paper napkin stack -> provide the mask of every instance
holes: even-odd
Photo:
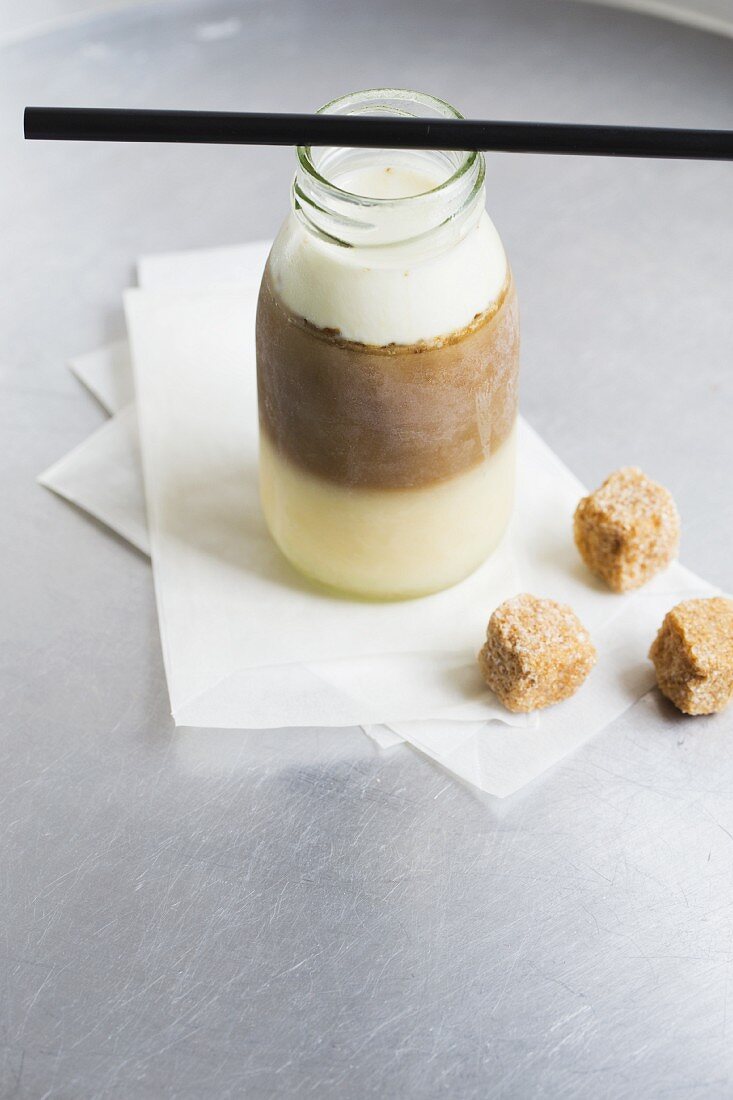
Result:
[[[92,513],[152,558],[161,639],[173,717],[178,725],[239,728],[359,725],[384,748],[405,741],[475,786],[500,797],[516,791],[619,715],[654,685],[646,651],[666,611],[679,599],[718,591],[677,564],[641,591],[622,597],[606,591],[583,567],[572,542],[572,514],[584,488],[524,421],[520,426],[517,504],[510,532],[497,553],[472,577],[446,592],[414,601],[378,604],[327,595],[310,586],[281,557],[267,534],[258,501],[254,320],[258,285],[270,242],[238,247],[147,257],[138,264],[139,287],[124,294],[129,340],[72,360],[72,369],[113,416],[102,428],[41,476],[41,483]],[[508,713],[482,684],[475,661],[491,611],[502,600],[522,590],[570,603],[592,634],[599,652],[599,665],[574,699],[531,717]]]

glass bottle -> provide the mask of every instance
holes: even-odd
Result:
[[[328,587],[374,599],[410,598],[449,587],[474,571],[498,545],[509,520],[513,495],[519,354],[518,312],[514,284],[501,241],[485,209],[484,160],[479,153],[300,147],[292,195],[292,209],[274,243],[263,277],[257,315],[257,355],[260,420],[260,487],[266,522],[277,546],[299,571]],[[377,89],[344,96],[321,109],[329,113],[462,117],[450,104],[417,92]]]

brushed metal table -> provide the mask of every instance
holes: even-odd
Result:
[[[733,714],[687,722],[652,696],[527,790],[502,803],[477,795],[405,747],[383,755],[355,729],[250,733],[173,729],[168,712],[148,563],[114,536],[35,485],[34,476],[102,422],[102,412],[63,367],[65,358],[123,333],[120,297],[138,253],[239,241],[274,233],[287,205],[293,153],[283,149],[23,145],[19,117],[25,102],[305,110],[349,89],[390,83],[429,89],[478,116],[733,126],[733,41],[605,8],[536,0],[340,4],[333,0],[183,1],[92,18],[0,50],[0,214],[2,417],[0,854],[0,1095],[19,1098],[380,1097],[728,1097],[733,1095]],[[733,590],[733,320],[733,169],[731,165],[496,156],[488,157],[487,200],[512,258],[524,310],[523,411],[576,472],[591,485],[619,464],[636,462],[673,488],[684,517],[683,561],[718,584]]]

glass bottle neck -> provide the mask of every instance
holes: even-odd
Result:
[[[292,189],[293,211],[308,232],[337,247],[438,252],[462,238],[478,221],[484,206],[484,163],[482,155],[472,152],[299,147],[298,166]],[[462,117],[450,105],[420,93],[378,89],[345,96],[321,109],[329,113]]]

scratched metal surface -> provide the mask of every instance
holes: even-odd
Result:
[[[0,622],[2,626],[0,1095],[19,1098],[380,1097],[730,1097],[733,1093],[733,716],[686,722],[657,700],[647,701],[529,789],[502,804],[479,796],[405,748],[381,755],[358,731],[174,732],[168,716],[148,564],[120,541],[32,484],[35,474],[101,423],[102,413],[63,368],[64,357],[122,333],[119,297],[138,252],[241,240],[273,232],[285,208],[292,155],[282,150],[22,146],[18,110],[26,102],[306,109],[353,87],[392,83],[425,87],[473,112],[506,116],[732,125],[733,42],[607,9],[529,0],[421,4],[234,1],[167,5],[112,15],[6,48],[0,53],[2,461]],[[684,560],[722,585],[733,589],[731,313],[732,170],[729,166],[491,157],[488,200],[511,253],[524,304],[524,412],[588,483],[622,462],[637,461],[673,487],[685,517]]]

